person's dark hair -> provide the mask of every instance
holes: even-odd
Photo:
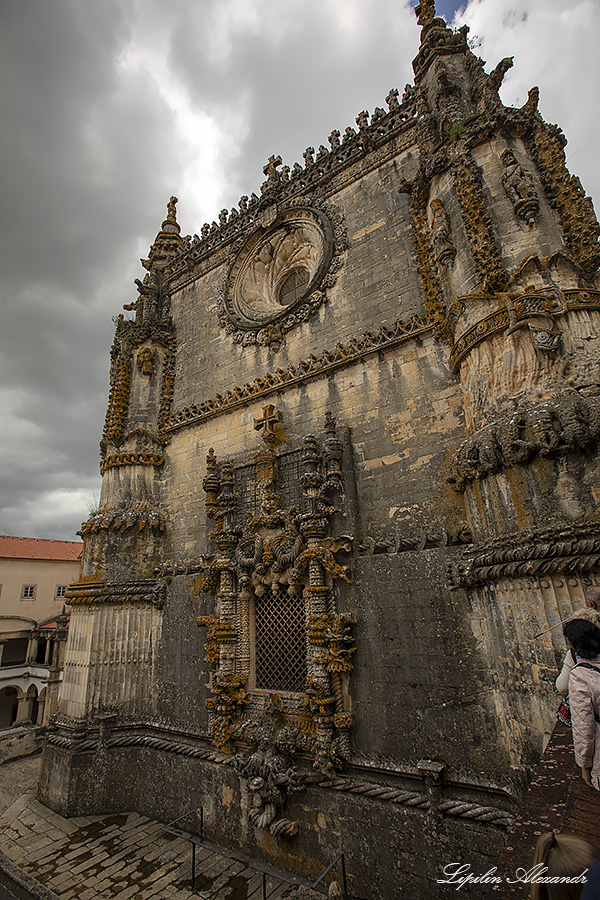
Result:
[[[572,645],[577,655],[584,659],[592,659],[600,654],[600,628],[588,620],[580,618],[569,620],[563,627],[563,633],[565,637]]]

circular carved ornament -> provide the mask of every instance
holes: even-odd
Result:
[[[219,323],[238,344],[278,345],[286,332],[297,324],[307,321],[325,299],[325,290],[336,282],[334,273],[341,265],[339,251],[344,230],[340,222],[331,220],[324,210],[306,206],[296,206],[279,211],[273,204],[269,214],[240,246],[225,278],[219,301]]]

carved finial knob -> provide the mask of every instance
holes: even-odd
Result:
[[[392,110],[399,108],[399,103],[398,99],[399,93],[398,89],[392,88],[389,92],[385,99],[389,109]]]
[[[179,199],[175,196],[171,196],[169,201],[167,205],[167,218],[171,221],[176,221],[176,205]]]
[[[433,21],[436,16],[435,0],[423,0],[416,6],[415,11],[419,25],[424,26],[428,25]]]
[[[369,123],[369,115],[368,111],[364,110],[358,114],[355,120],[360,129],[367,128]]]
[[[305,161],[305,166],[307,167],[312,164],[313,164],[314,160],[314,147],[307,147],[303,154],[303,157]]]

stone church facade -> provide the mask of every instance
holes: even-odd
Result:
[[[504,107],[497,93],[511,59],[489,72],[468,47],[466,28],[453,32],[424,0],[414,86],[389,91],[385,108],[366,113],[290,170],[277,156],[268,160],[260,196],[246,197],[191,239],[181,236],[172,197],[127,319],[119,316],[111,357],[110,396],[101,448],[103,480],[100,510],[81,527],[85,546],[82,578],[68,593],[72,611],[61,706],[46,742],[39,797],[68,816],[133,808],[166,822],[202,805],[210,837],[304,874],[317,874],[338,852],[346,853],[352,893],[359,897],[433,896],[441,863],[462,859],[483,866],[497,854],[554,721],[556,666],[563,648],[559,622],[582,604],[585,585],[599,582],[600,305],[598,223],[579,181],[566,170],[563,132],[540,117],[535,87],[521,109]]]

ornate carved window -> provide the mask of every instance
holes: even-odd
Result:
[[[308,270],[304,268],[294,269],[289,275],[287,275],[276,293],[280,306],[289,306],[303,297],[310,279],[310,274]]]
[[[207,659],[211,665],[209,728],[214,742],[222,752],[240,752],[242,747],[260,743],[262,758],[240,756],[235,765],[248,780],[248,791],[265,782],[265,757],[276,766],[290,766],[287,757],[300,750],[313,756],[315,766],[325,771],[342,764],[349,752],[350,721],[348,683],[354,649],[351,633],[352,615],[337,613],[333,583],[339,578],[349,581],[348,567],[338,563],[333,554],[350,548],[348,540],[333,540],[329,535],[329,520],[342,496],[342,447],[330,416],[326,421],[326,434],[321,443],[311,435],[305,436],[302,450],[283,450],[278,414],[268,405],[254,427],[263,430],[264,447],[251,461],[236,468],[208,453],[205,483],[207,514],[214,519],[214,552],[204,561],[198,587],[214,594],[216,615],[202,616],[198,624],[207,627]],[[294,835],[294,824],[284,819],[274,820],[276,807],[284,802],[285,792],[276,787],[277,777],[264,788],[264,806],[256,795],[249,804],[249,818],[268,826],[274,834]],[[269,800],[271,788],[281,800]]]

